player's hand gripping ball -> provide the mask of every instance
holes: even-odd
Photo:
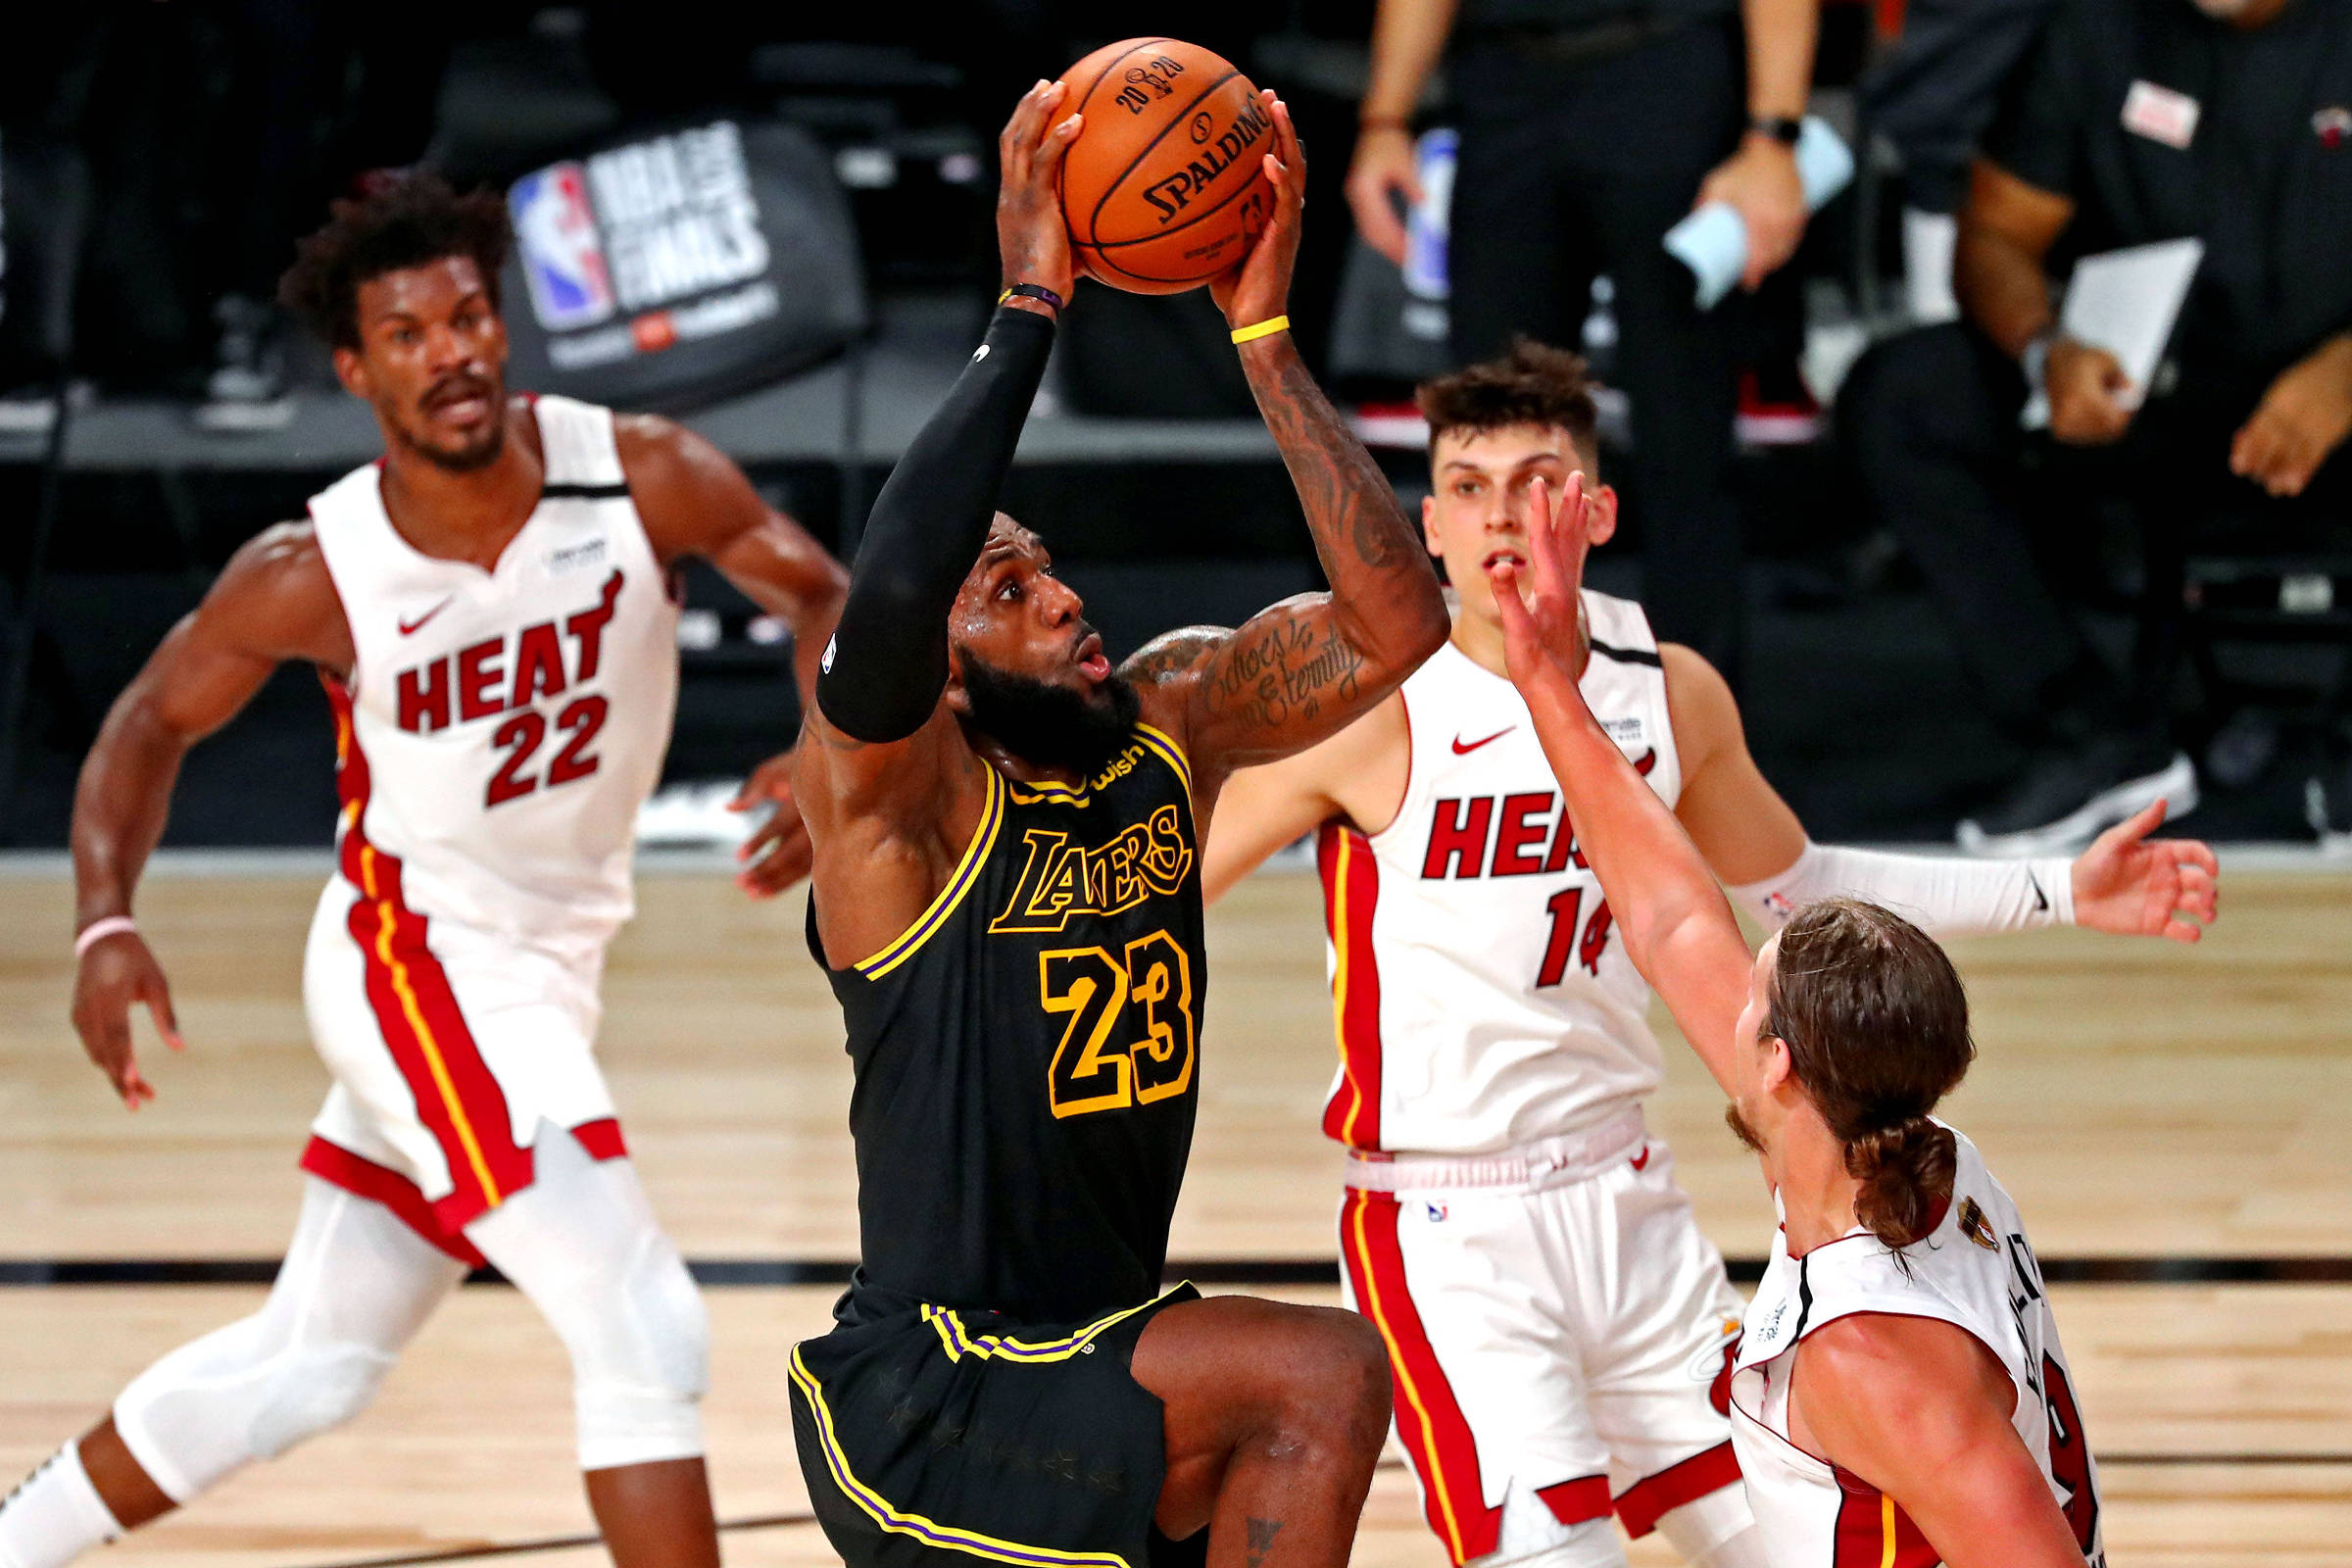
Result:
[[[1061,198],[1074,255],[1085,273],[1133,294],[1168,294],[1191,290],[1231,270],[1247,256],[1273,214],[1274,195],[1263,175],[1263,157],[1276,144],[1273,118],[1252,84],[1224,59],[1204,49],[1168,38],[1135,38],[1103,47],[1072,66],[1061,77],[1069,89],[1058,114],[1083,114],[1083,126],[1061,163]]]

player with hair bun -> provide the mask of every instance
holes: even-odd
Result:
[[[1965,993],[1944,953],[1918,927],[1877,905],[1843,898],[1805,903],[1752,958],[1704,857],[1586,702],[1578,596],[1591,504],[1573,477],[1556,512],[1542,482],[1532,488],[1526,563],[1499,563],[1493,573],[1509,669],[1635,966],[1654,987],[1731,1102],[1730,1125],[1758,1155],[1782,1218],[1765,1277],[1747,1310],[1730,1387],[1733,1429],[1761,1561],[1838,1568],[2097,1568],[2104,1563],[2097,1477],[2043,1281],[2015,1206],[1970,1141],[1932,1115],[1974,1058]]]
[[[1323,1127],[1348,1150],[1340,1238],[1348,1298],[1382,1327],[1397,1388],[1398,1435],[1421,1485],[1427,1520],[1456,1563],[1609,1568],[1624,1561],[1611,1515],[1636,1537],[1655,1529],[1698,1568],[1745,1568],[1762,1562],[1732,1445],[1726,1377],[1741,1309],[1641,1106],[1661,1081],[1663,1058],[1644,1019],[1651,996],[1540,746],[1526,702],[1506,677],[1504,624],[1489,572],[1527,564],[1534,493],[1578,487],[1577,528],[1595,546],[1615,532],[1617,497],[1595,474],[1594,408],[1582,360],[1522,338],[1504,355],[1423,385],[1434,492],[1422,505],[1423,533],[1457,594],[1450,641],[1366,717],[1302,755],[1233,778],[1207,846],[1202,876],[1212,900],[1282,845],[1317,833],[1331,943],[1334,1012],[1342,1058]],[[2191,942],[2216,911],[2213,854],[2202,844],[2153,839],[2161,803],[2069,860],[1975,862],[1816,845],[1749,757],[1737,705],[1721,676],[1691,649],[1657,641],[1640,605],[1580,587],[1575,627],[1581,692],[1620,751],[1740,901],[1769,927],[1827,894],[1867,896],[1947,933],[2068,923]]]

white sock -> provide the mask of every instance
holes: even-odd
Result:
[[[1955,216],[1905,208],[1901,220],[1902,250],[1905,259],[1906,294],[1909,310],[1915,324],[1926,325],[1957,319],[1960,312],[1953,290],[1953,265],[1958,224]]]
[[[0,1503],[0,1563],[9,1568],[61,1568],[92,1547],[119,1538],[122,1530],[93,1485],[80,1459],[77,1440],[68,1443]]]

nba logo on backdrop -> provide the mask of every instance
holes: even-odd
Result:
[[[559,331],[590,325],[608,318],[616,304],[588,193],[582,164],[563,162],[526,176],[511,188],[510,208],[535,316],[544,330]]]

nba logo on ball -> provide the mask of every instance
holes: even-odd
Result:
[[[545,330],[560,331],[595,324],[612,315],[615,300],[588,193],[582,164],[564,161],[517,180],[509,195],[510,209],[536,319]]]

